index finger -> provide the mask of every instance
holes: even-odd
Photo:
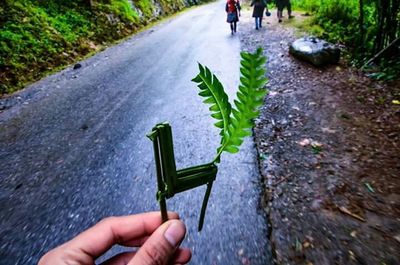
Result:
[[[94,258],[94,259],[100,256],[113,246],[113,245],[135,240],[151,235],[162,223],[160,212],[150,212],[141,214],[117,217],[109,217],[104,219],[94,226],[83,232],[62,246],[64,248],[77,249]],[[168,219],[179,219],[178,213],[168,212]]]

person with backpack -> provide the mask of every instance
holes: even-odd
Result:
[[[234,35],[232,34],[236,33],[237,27],[237,23],[239,20],[240,12],[241,8],[240,5],[239,0],[227,0],[225,10],[227,13],[227,23],[230,23],[231,34]]]
[[[255,19],[255,29],[257,30],[262,27],[262,21],[264,10],[266,7],[267,9],[266,13],[267,15],[269,14],[266,0],[254,0],[251,2],[251,6],[254,6],[253,11],[252,17],[256,18]]]

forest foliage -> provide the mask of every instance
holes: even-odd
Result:
[[[370,75],[379,79],[393,79],[399,76],[400,70],[400,1],[396,0],[292,0],[292,4],[294,8],[301,9],[314,16],[311,21],[313,26],[310,27],[313,34],[327,39],[333,42],[345,44],[351,53],[354,64],[360,67],[373,67],[376,72]]]
[[[57,0],[3,0],[0,5],[0,95],[10,93],[21,88],[28,83],[39,79],[47,72],[56,71],[62,66],[72,63],[80,58],[136,31],[152,21],[180,10],[187,6],[194,4],[194,0],[75,0],[71,1]]]

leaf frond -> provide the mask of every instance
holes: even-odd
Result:
[[[251,129],[253,126],[253,121],[259,114],[259,108],[263,103],[264,98],[268,91],[265,87],[268,80],[265,76],[265,65],[266,59],[260,47],[256,52],[252,53],[245,52],[241,52],[240,72],[240,84],[234,104],[235,108],[232,107],[222,85],[216,76],[205,66],[199,64],[199,74],[191,81],[196,82],[200,90],[199,95],[205,98],[203,102],[210,105],[209,109],[212,113],[211,116],[218,121],[214,125],[220,129],[221,141],[221,145],[217,150],[217,155],[213,162],[219,163],[221,153],[224,151],[231,153],[235,153],[239,151],[239,147],[243,143],[244,137],[251,135]]]
[[[232,126],[229,127],[229,138],[224,147],[223,148],[224,151],[231,152],[237,150],[243,141],[244,137],[251,135],[251,129],[253,126],[253,119],[257,117],[259,114],[258,108],[263,104],[263,100],[267,92],[267,91],[264,87],[268,81],[265,75],[266,70],[264,66],[266,61],[261,49],[259,49],[254,53],[241,52],[241,64],[240,73],[241,73],[239,89],[237,93],[237,100],[234,101],[235,107],[232,111],[233,116],[231,119]]]
[[[211,105],[208,109],[212,112],[211,116],[218,121],[214,124],[217,128],[221,129],[220,135],[224,137],[226,131],[227,133],[230,122],[231,110],[232,108],[230,104],[227,96],[222,85],[218,79],[211,71],[208,67],[204,66],[199,63],[199,74],[191,80],[195,82],[200,90],[199,95],[205,98],[203,102]]]

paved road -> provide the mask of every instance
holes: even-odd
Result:
[[[82,62],[82,68],[75,70],[70,68],[40,81],[12,98],[22,102],[0,114],[0,264],[34,264],[43,253],[107,216],[128,214],[159,209],[155,199],[156,184],[152,145],[145,135],[158,121],[170,121],[173,127],[175,149],[178,168],[211,161],[218,142],[218,133],[209,117],[208,110],[197,95],[197,88],[190,80],[197,72],[197,60],[212,68],[232,94],[237,87],[240,43],[237,36],[230,36],[224,13],[224,3],[220,1],[194,9],[104,51]],[[196,232],[199,213],[205,189],[201,188],[178,195],[168,202],[169,209],[178,211],[188,227],[188,234],[184,244],[195,252],[191,264],[253,264],[269,264],[266,221],[258,209],[259,189],[257,185],[259,178],[253,143],[250,139],[245,142],[243,150],[237,155],[223,155],[219,174],[211,195],[204,228],[201,233]]]

